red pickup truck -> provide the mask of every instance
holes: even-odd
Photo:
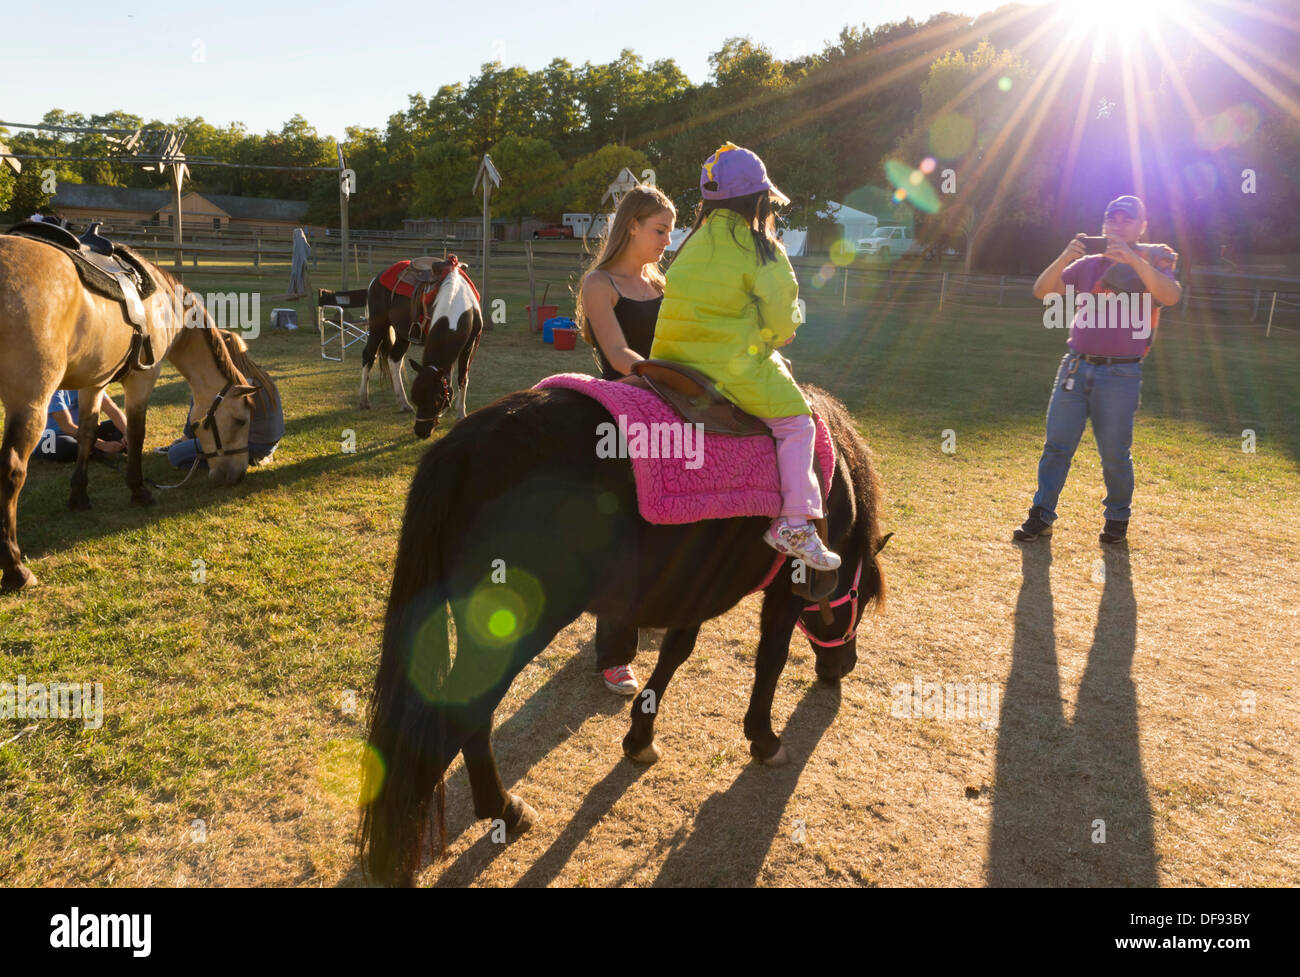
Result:
[[[573,239],[574,235],[573,228],[568,226],[556,225],[549,225],[538,229],[533,232],[533,239],[550,238],[562,238]]]

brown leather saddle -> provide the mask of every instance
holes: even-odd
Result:
[[[32,239],[59,248],[71,258],[85,287],[121,304],[124,318],[134,329],[131,349],[125,365],[115,380],[129,370],[146,370],[153,366],[156,360],[146,322],[143,300],[149,298],[158,288],[139,257],[127,247],[111,241],[97,232],[102,222],[93,222],[80,238],[58,224],[42,221],[24,221],[12,227],[7,233]]]
[[[744,411],[719,393],[713,380],[698,370],[675,362],[656,360],[642,360],[632,365],[633,376],[623,378],[621,382],[651,390],[672,407],[688,422],[702,424],[705,432],[735,436],[771,435],[770,430],[760,419]]]
[[[653,391],[678,412],[686,422],[702,424],[705,432],[735,436],[771,435],[770,430],[762,420],[744,411],[719,393],[713,380],[703,373],[688,366],[664,360],[643,360],[632,364],[633,375],[618,381]],[[838,581],[838,571],[809,570],[796,576],[792,584],[792,592],[812,603],[820,603],[823,619],[831,619],[831,613],[827,601],[836,588]],[[814,520],[820,539],[829,546],[827,519]],[[819,465],[815,465],[824,496],[828,494]]]
[[[451,256],[446,259],[430,256],[421,256],[411,259],[409,264],[398,274],[397,283],[412,285],[410,300],[410,320],[408,332],[408,342],[422,346],[425,337],[426,303],[430,306],[450,268],[458,265],[459,261]]]

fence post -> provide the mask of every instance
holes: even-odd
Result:
[[[938,311],[942,311],[943,307],[943,303],[946,291],[946,286],[948,278],[948,271],[942,272],[941,287],[939,298]]]
[[[261,253],[261,245],[260,238],[255,238],[255,244],[254,267],[256,268],[260,267]]]
[[[1257,321],[1258,312],[1261,295],[1261,290],[1256,286],[1254,294],[1254,301],[1252,309],[1251,322]]]
[[[848,278],[849,270],[847,266],[841,269],[844,277],[842,291],[842,307],[846,307]]]
[[[541,319],[536,297],[535,283],[534,256],[531,240],[525,243],[529,293],[528,333],[541,328]]]
[[[1275,291],[1272,299],[1267,327],[1266,330],[1266,338],[1270,335],[1272,322],[1277,299],[1277,292]]]

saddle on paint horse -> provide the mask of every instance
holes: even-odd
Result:
[[[468,274],[456,255],[450,253],[444,260],[431,256],[423,256],[397,262],[381,273],[379,280],[393,295],[409,296],[411,305],[410,327],[408,341],[415,344],[421,344],[429,329],[431,311],[441,286],[449,275],[457,273],[468,283],[477,301],[479,294]]]
[[[80,239],[62,226],[42,221],[24,221],[12,227],[7,233],[39,241],[57,248],[71,258],[84,286],[121,304],[124,320],[133,327],[134,333],[130,353],[118,378],[130,370],[148,370],[156,361],[151,339],[147,331],[143,301],[156,292],[156,284],[139,259],[129,248],[115,243],[98,233],[101,222],[92,223]]]

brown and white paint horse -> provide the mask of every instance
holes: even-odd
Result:
[[[468,280],[456,271],[453,262],[443,266],[449,273],[443,279],[426,318],[419,322],[411,312],[414,304],[408,296],[395,295],[375,277],[368,287],[370,334],[363,356],[363,366],[358,400],[360,409],[369,409],[369,379],[376,360],[391,379],[399,410],[416,413],[415,434],[426,439],[452,401],[453,370],[458,390],[457,418],[465,418],[469,370],[483,331],[483,320],[478,295]],[[401,366],[413,340],[424,343],[420,367],[411,366],[413,377],[410,400],[406,396]]]
[[[72,477],[69,509],[90,509],[87,467],[96,432],[101,395],[129,356],[134,329],[123,317],[120,304],[85,288],[69,256],[54,246],[16,236],[0,235],[0,380],[0,401],[6,414],[0,452],[0,591],[18,590],[36,581],[23,562],[16,532],[18,497],[25,481],[29,459],[45,427],[48,403],[57,389],[74,389],[79,393],[78,456]],[[145,302],[146,324],[158,360],[150,369],[128,372],[121,380],[125,393],[128,448],[126,479],[134,503],[150,504],[154,498],[144,483],[141,461],[147,402],[166,357],[190,384],[194,402],[191,414],[202,454],[208,459],[210,480],[219,485],[236,484],[246,472],[252,388],[237,370],[202,305],[190,305],[193,293],[152,263],[140,259],[158,287]]]

